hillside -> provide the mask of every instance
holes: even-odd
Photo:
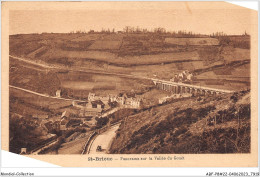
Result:
[[[194,84],[232,90],[237,90],[243,88],[248,88],[250,85],[250,36],[202,37],[177,37],[167,33],[128,33],[95,33],[91,34],[83,33],[73,33],[65,34],[48,33],[44,34],[32,34],[10,35],[10,55],[21,57],[32,61],[62,66],[66,69],[83,70],[98,70],[96,71],[130,74],[139,76],[156,77],[169,80],[176,74],[184,70],[188,70],[196,74],[197,80]],[[68,87],[68,83],[62,84],[66,87]],[[10,59],[11,63],[15,62],[14,59]],[[60,84],[53,84],[55,88]],[[114,88],[115,84],[108,87]],[[13,73],[17,75],[20,73]]]
[[[87,100],[89,92],[94,93],[99,96],[106,96],[110,94],[121,95],[125,94],[132,97],[142,98],[141,110],[121,110],[109,116],[113,123],[119,120],[123,120],[111,149],[111,153],[223,153],[250,152],[250,35],[234,36],[176,36],[166,33],[74,33],[64,34],[46,33],[42,34],[23,34],[10,36],[9,79],[10,89],[10,137],[10,148],[12,152],[19,153],[21,147],[26,147],[30,150],[51,140],[58,137],[57,143],[51,151],[55,153],[79,153],[84,143],[85,134],[94,129],[93,121],[86,118],[83,129],[73,129],[82,121],[72,120],[69,124],[72,130],[63,132],[59,129],[60,117],[64,111],[69,111],[73,117],[79,115],[79,109],[72,106],[72,101],[65,100],[48,97],[55,96],[57,90],[61,90],[61,98]],[[188,84],[238,91],[233,94],[219,95],[215,97],[202,97],[178,98],[162,105],[158,105],[158,100],[172,93],[157,89],[150,78],[156,78],[164,80],[169,80],[185,70],[189,71],[195,76]],[[108,121],[107,116],[97,121],[96,127],[103,127]],[[19,89],[15,86],[43,94],[44,96]],[[64,145],[60,152],[56,151],[63,141]],[[79,143],[73,146],[74,139]],[[49,120],[44,119],[47,115]],[[238,122],[238,112],[240,116]],[[57,134],[54,138],[52,134]]]
[[[249,91],[241,91],[230,94],[220,95],[216,97],[198,98],[183,98],[160,106],[156,106],[140,113],[127,117],[122,123],[112,144],[110,151],[110,153],[131,154],[148,153],[153,154],[166,153],[176,153],[180,154],[185,153],[250,153],[250,95]]]

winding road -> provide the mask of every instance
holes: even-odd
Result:
[[[111,144],[113,140],[116,135],[116,132],[120,125],[121,124],[118,124],[111,127],[111,128],[104,132],[96,136],[90,143],[89,149],[87,153],[88,154],[108,154],[111,146]],[[98,145],[102,147],[102,151],[96,151]]]

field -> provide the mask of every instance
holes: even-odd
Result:
[[[158,33],[142,33],[138,34],[114,33],[93,33],[45,34],[10,35],[10,54],[37,63],[32,64],[10,57],[9,78],[9,84],[18,87],[26,89],[46,95],[55,96],[57,90],[61,90],[61,98],[87,100],[90,91],[98,95],[106,96],[112,94],[120,95],[125,94],[142,98],[142,110],[137,110],[125,111],[112,115],[114,121],[128,117],[118,130],[116,140],[112,146],[111,153],[230,153],[239,152],[246,153],[250,152],[250,128],[248,112],[244,116],[238,133],[239,137],[235,137],[237,126],[235,112],[240,108],[247,112],[250,105],[248,91],[239,92],[250,88],[250,38],[246,36],[202,37],[175,37],[170,34]],[[80,112],[78,108],[72,107],[72,101],[63,100],[41,96],[9,87],[10,103],[11,132],[10,141],[12,152],[19,152],[19,148],[25,146],[33,148],[41,144],[47,140],[51,132],[59,137],[58,143],[46,152],[63,154],[80,153],[88,132],[92,127],[87,125],[82,129],[74,129],[62,132],[56,128],[62,112],[68,111],[75,117]],[[198,98],[194,97],[188,98],[182,98],[158,106],[158,100],[163,97],[170,96],[169,92],[156,89],[151,78],[169,80],[186,69],[195,75],[191,84],[229,90],[238,92],[233,94],[228,94],[216,97]],[[47,123],[41,125],[41,120],[36,120],[32,118],[34,114],[43,115],[48,115],[50,118]],[[221,117],[215,125],[206,125],[213,116]],[[227,120],[222,120],[224,111],[227,111]],[[98,120],[98,126],[102,126],[104,122]],[[236,146],[232,145],[231,141],[236,141]],[[214,147],[211,142],[217,142]],[[56,67],[50,69],[49,65]],[[90,121],[96,122],[95,118]]]
[[[94,92],[99,95],[106,95],[110,93],[116,93],[133,92],[137,94],[149,94],[150,90],[154,86],[151,81],[119,76],[115,74],[126,74],[139,77],[158,78],[168,80],[184,70],[188,70],[193,73],[195,77],[193,84],[198,85],[231,90],[237,90],[250,88],[250,47],[246,44],[251,41],[249,36],[232,36],[208,38],[194,37],[179,37],[177,38],[167,34],[146,34],[104,33],[86,34],[80,33],[78,34],[40,34],[14,35],[10,36],[10,54],[23,57],[30,60],[42,62],[63,67],[63,69],[57,70],[51,70],[18,61],[10,58],[10,84],[16,86],[42,93],[54,96],[57,89],[62,89],[62,97],[81,99],[86,99],[89,92]],[[105,74],[97,74],[95,71],[103,72]],[[94,73],[89,73],[84,71],[94,71]]]
[[[110,93],[118,94],[124,92],[128,92],[133,91],[138,93],[153,85],[152,81],[149,81],[132,78],[127,78],[119,76],[114,75],[98,74],[91,73],[78,71],[73,71],[65,72],[57,70],[47,70],[40,67],[35,66],[31,65],[26,65],[22,62],[11,59],[10,62],[10,76],[9,80],[10,84],[15,86],[34,91],[44,94],[55,96],[55,92],[59,89],[63,90],[62,91],[62,97],[69,98],[83,99],[87,99],[88,93],[91,92],[95,92],[101,95],[106,95]]]
[[[186,61],[190,61],[199,60],[199,55],[195,52],[186,52],[168,53],[164,53],[152,55],[130,56],[119,57],[115,54],[111,52],[103,51],[93,51],[95,50],[87,51],[69,51],[52,49],[47,53],[46,53],[41,57],[43,58],[49,62],[54,63],[59,63],[57,62],[51,62],[51,60],[56,60],[58,61],[63,59],[65,60],[69,60],[70,62],[75,63],[79,60],[79,61],[83,60],[84,61],[95,61],[105,63],[111,65],[127,67],[142,65],[152,65],[166,63],[164,64]],[[63,62],[59,62],[62,63],[63,65]],[[101,44],[104,45],[104,43]]]
[[[114,75],[95,74],[89,73],[82,73],[77,76],[77,72],[70,72],[66,74],[61,74],[57,76],[60,77],[61,81],[61,86],[63,89],[67,89],[74,90],[74,94],[78,91],[90,92],[94,92],[98,94],[99,95],[106,95],[110,93],[118,94],[121,93],[125,92],[129,92],[132,90],[136,92],[140,92],[141,90],[151,86],[153,85],[151,81],[150,82],[148,81],[136,79],[126,78]],[[84,95],[87,97],[88,92]]]
[[[250,51],[248,49],[234,48],[225,47],[223,50],[222,55],[224,60],[231,61],[237,61],[241,60],[250,59]]]
[[[166,38],[165,41],[167,43],[178,45],[208,45],[206,46],[211,45],[219,45],[219,43],[218,39],[214,38]]]
[[[95,41],[89,48],[89,49],[96,50],[116,50],[120,48],[122,41],[118,41],[106,40],[102,40],[98,41]]]
[[[11,97],[10,101],[16,103],[21,103],[14,109],[13,109],[15,112],[21,109],[21,110],[19,111],[26,111],[31,112],[26,109],[22,109],[23,108],[27,107],[32,109],[36,109],[40,112],[38,113],[44,112],[48,114],[55,113],[53,112],[58,112],[60,108],[68,107],[72,105],[72,101],[61,100],[53,98],[44,97],[25,92],[14,88],[10,88],[9,91]],[[16,112],[19,113],[22,114],[22,112]],[[10,106],[12,107],[13,105],[11,104]]]
[[[81,34],[76,37],[70,40],[70,41],[74,42],[89,41],[94,41],[99,39],[103,37],[104,36],[102,36],[98,34]]]

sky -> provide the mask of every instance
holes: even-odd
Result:
[[[173,3],[160,5],[149,4],[141,5],[136,3],[132,6],[128,4],[118,5],[119,4],[113,5],[107,3],[108,6],[89,5],[82,8],[54,8],[44,8],[37,10],[11,10],[9,14],[9,34],[16,34],[39,33],[45,32],[64,33],[78,30],[85,31],[93,30],[98,31],[109,28],[111,29],[115,28],[116,31],[121,30],[126,26],[131,26],[150,29],[158,27],[162,27],[169,31],[175,31],[182,30],[191,31],[195,33],[208,34],[222,31],[227,34],[243,34],[245,31],[250,34],[250,30],[252,22],[251,17],[252,10],[244,8],[239,8],[234,5],[221,6],[222,4],[204,4],[180,2],[175,2]]]

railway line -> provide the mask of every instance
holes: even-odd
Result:
[[[42,94],[37,92],[22,88],[11,85],[8,86],[11,88],[12,88],[23,91],[29,93],[39,96],[49,98],[62,100],[69,101],[70,101],[85,102],[87,101],[81,100],[71,99],[59,97],[56,97],[45,94]]]

